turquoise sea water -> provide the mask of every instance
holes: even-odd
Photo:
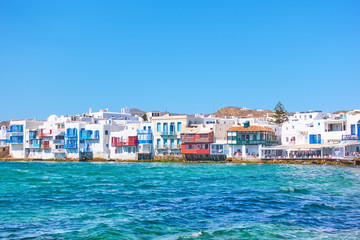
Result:
[[[0,238],[19,239],[23,238],[30,239],[294,239],[360,239],[360,168],[328,166],[281,165],[208,164],[154,163],[63,163],[29,162],[0,162]]]

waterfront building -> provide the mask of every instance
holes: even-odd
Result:
[[[29,141],[30,137],[29,135],[35,130],[42,124],[43,124],[43,121],[31,120],[15,120],[17,121],[12,121],[10,122],[10,126],[8,131],[10,135],[8,140],[10,155],[14,158],[27,158],[28,154],[30,148],[29,147],[30,142]]]
[[[269,146],[278,144],[278,140],[274,130],[270,128],[266,128],[261,126],[252,126],[251,127],[249,123],[245,123],[244,126],[233,126],[227,130],[227,142],[229,146],[229,157],[236,156],[246,157],[250,155],[255,157],[261,154],[261,150],[262,146]]]
[[[202,127],[202,125],[200,125],[200,126],[192,128],[186,128],[182,131],[181,136],[181,154],[210,154],[210,146],[214,141],[214,132],[212,129],[211,131],[209,127]]]
[[[166,115],[157,117],[153,117],[154,132],[154,137],[155,153],[158,155],[176,154],[177,155],[181,154],[181,132],[187,127],[198,124],[202,123],[202,118],[186,115],[173,115],[168,114]]]
[[[139,155],[145,156],[147,157],[140,157],[140,159],[149,159],[153,156],[154,152],[153,147],[153,142],[152,123],[143,122],[141,123],[127,124],[124,129],[120,131],[116,131],[112,132],[110,136],[111,140],[110,153],[110,159],[115,159],[128,160],[130,159],[135,160],[139,160]]]
[[[9,132],[8,134],[7,130],[5,123],[4,125],[0,125],[0,147],[7,147],[8,145],[7,140],[9,140]]]
[[[347,113],[345,117],[347,121],[346,124],[346,133],[342,136],[342,140],[345,141],[360,141],[360,110],[354,110],[356,111],[351,111]]]

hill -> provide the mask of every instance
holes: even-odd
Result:
[[[244,118],[263,117],[267,116],[267,114],[270,114],[274,112],[269,110],[256,109],[252,110],[252,109],[229,106],[230,107],[226,107],[219,109],[216,113],[212,114],[213,116],[218,117],[228,117],[232,116]]]

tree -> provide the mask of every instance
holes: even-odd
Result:
[[[143,121],[148,121],[147,115],[145,114],[144,114],[140,117],[142,117]]]
[[[287,121],[288,121],[287,112],[282,103],[279,101],[275,107],[274,110],[274,115],[271,116],[274,118],[273,122],[277,124],[281,124]]]

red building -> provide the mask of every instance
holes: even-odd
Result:
[[[206,130],[192,129],[188,129],[181,133],[181,153],[184,154],[210,154],[210,144],[214,142],[214,135],[213,131]]]
[[[137,146],[137,136],[128,136],[128,138],[127,139],[122,137],[112,137],[111,140],[111,146],[113,147],[130,146]]]

